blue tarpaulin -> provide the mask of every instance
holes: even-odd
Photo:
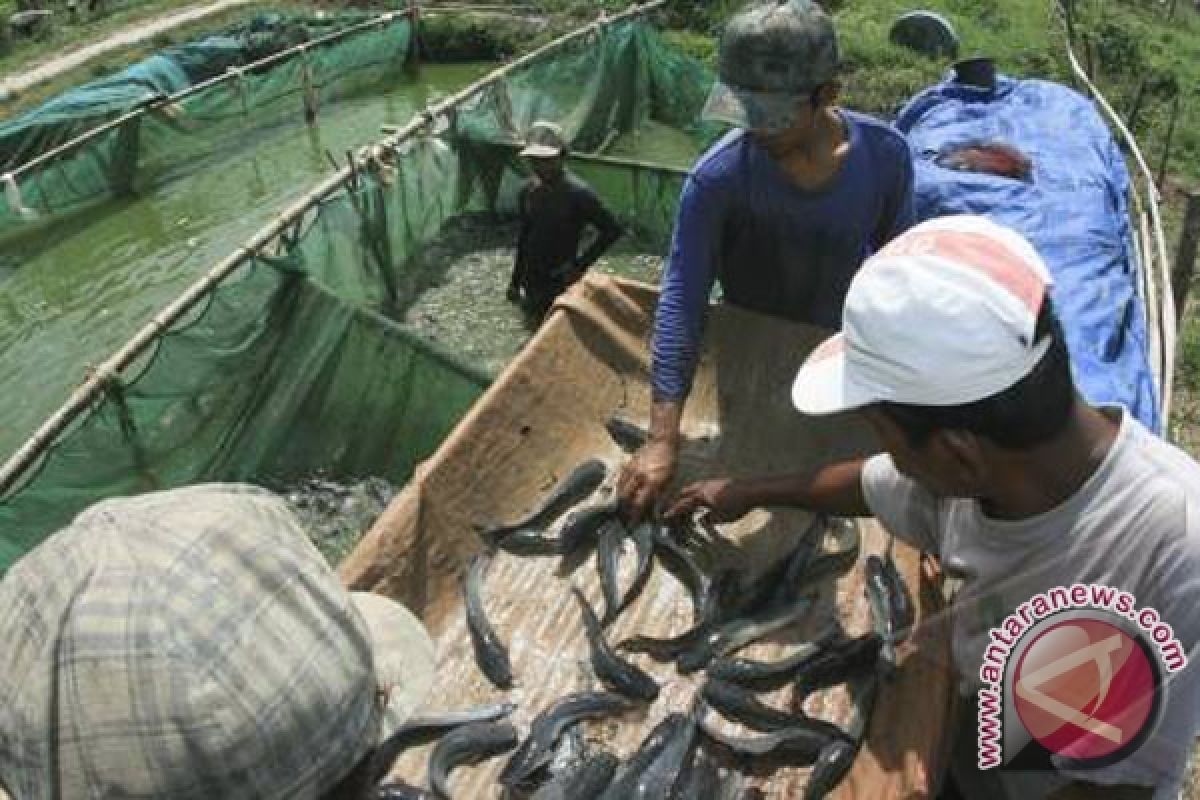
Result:
[[[1162,433],[1158,393],[1150,365],[1145,307],[1141,293],[1128,206],[1129,176],[1120,150],[1090,100],[1065,86],[1040,80],[1016,80],[1001,76],[993,89],[983,89],[946,80],[919,93],[901,111],[895,124],[910,137],[916,165],[917,216],[921,219],[964,213],[982,214],[1022,232],[1033,243],[1047,263],[1056,283],[1052,297],[1065,330],[1077,384],[1086,398],[1093,403],[1121,403],[1153,431]],[[963,147],[982,144],[1011,146],[1029,158],[1033,169],[1026,180],[940,166],[939,157]]]

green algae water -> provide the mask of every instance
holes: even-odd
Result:
[[[0,461],[13,452],[86,376],[87,369],[108,357],[181,291],[333,170],[330,154],[341,164],[348,150],[379,139],[381,124],[402,125],[424,106],[480,77],[491,65],[426,65],[415,80],[375,93],[324,106],[313,128],[301,122],[251,130],[220,149],[173,169],[135,197],[109,200],[22,235],[0,242],[0,383],[7,401],[0,406]]]
[[[618,136],[605,154],[611,156],[629,159],[686,170],[690,168],[702,152],[697,140],[680,129],[649,119],[639,129]]]

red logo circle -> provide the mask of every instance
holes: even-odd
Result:
[[[1081,762],[1111,761],[1126,756],[1139,746],[1155,713],[1159,678],[1153,660],[1140,640],[1108,622],[1090,618],[1075,618],[1054,624],[1041,631],[1025,650],[1012,673],[1010,688],[1017,713],[1028,733],[1049,751]]]

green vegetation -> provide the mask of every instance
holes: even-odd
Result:
[[[261,12],[299,13],[312,12],[314,4],[300,0],[273,0],[264,3],[230,9],[156,35],[142,43],[115,49],[86,65],[8,97],[0,97],[0,119],[11,117],[77,85],[114,73],[162,49],[232,27]],[[0,75],[17,74],[49,59],[103,40],[114,33],[152,18],[188,8],[176,0],[146,0],[139,4],[128,4],[106,16],[84,24],[60,24],[43,39],[23,40],[5,56],[0,45]],[[12,3],[0,0],[1,20],[11,13]]]
[[[105,2],[103,10],[92,13],[86,12],[86,3],[80,0],[78,17],[73,20],[63,3],[42,4],[54,9],[50,22],[31,38],[13,37],[8,36],[7,19],[18,10],[15,0],[0,0],[0,30],[0,76],[15,73],[31,64],[55,54],[67,47],[93,41],[100,41],[113,33],[148,17],[176,10],[182,5],[178,0],[112,0]]]

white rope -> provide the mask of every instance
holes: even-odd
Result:
[[[36,216],[36,212],[24,205],[19,186],[14,175],[10,172],[6,172],[0,178],[4,185],[4,190],[7,203],[12,210],[20,216],[27,219]]]

